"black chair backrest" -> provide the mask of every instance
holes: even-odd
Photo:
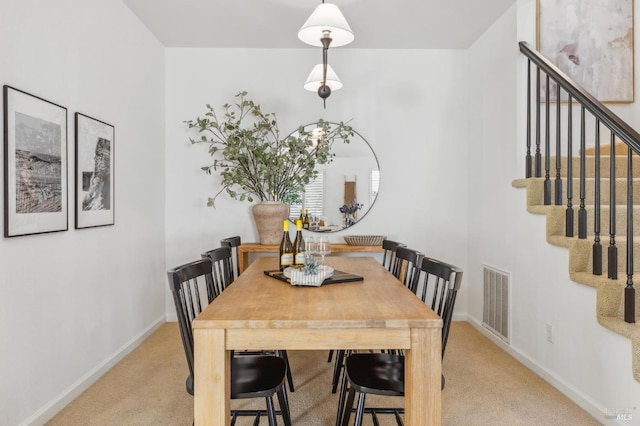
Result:
[[[214,288],[212,276],[212,264],[208,258],[203,258],[174,268],[167,273],[169,284],[173,297],[181,336],[190,372],[190,377],[193,377],[194,348],[191,323],[195,317],[215,299],[216,295]]]
[[[221,240],[221,247],[232,247],[233,264],[234,266],[233,271],[234,279],[238,277],[240,274],[239,251],[239,247],[241,244],[241,236],[235,236],[231,237],[225,238]]]
[[[387,270],[391,272],[395,261],[396,251],[398,247],[405,247],[406,245],[402,243],[390,240],[385,239],[382,243],[382,247],[384,251],[383,254],[382,264]]]
[[[428,257],[424,257],[421,262],[419,269],[420,273],[420,278],[415,292],[418,297],[427,304],[443,319],[442,340],[442,356],[444,356],[445,349],[448,338],[457,292],[460,289],[463,272],[460,268]]]
[[[391,271],[393,275],[404,283],[406,287],[407,287],[415,293],[415,288],[420,275],[419,272],[420,261],[424,255],[420,252],[403,246],[401,246],[396,249],[396,253],[393,267]]]
[[[228,247],[221,247],[210,250],[202,254],[202,258],[208,258],[212,264],[212,278],[216,297],[234,281],[232,257],[232,248]]]

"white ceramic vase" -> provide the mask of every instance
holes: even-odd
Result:
[[[288,219],[289,213],[289,206],[281,202],[271,201],[263,201],[253,206],[252,211],[254,219],[258,232],[259,240],[260,244],[267,245],[276,245],[280,243],[283,231],[283,221]]]

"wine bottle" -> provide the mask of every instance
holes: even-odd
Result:
[[[303,229],[309,230],[310,227],[310,223],[309,212],[307,208],[305,211],[305,214],[303,222]]]
[[[294,265],[304,265],[306,258],[306,253],[305,242],[303,238],[302,233],[303,224],[301,220],[296,220],[296,236],[293,244],[294,254]]]
[[[280,257],[279,264],[279,268],[281,272],[287,267],[291,267],[294,263],[294,255],[293,246],[289,234],[289,220],[283,220],[283,236],[280,244],[279,251]]]
[[[301,220],[299,221],[303,222],[304,218],[303,210],[301,208],[300,210],[300,214],[298,220]]]

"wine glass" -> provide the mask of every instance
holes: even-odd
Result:
[[[316,251],[322,258],[322,262],[321,263],[324,267],[324,261],[325,255],[327,255],[331,253],[331,248],[329,240],[327,237],[319,237],[317,244]]]
[[[306,257],[306,262],[309,262],[309,260],[313,259],[314,254],[316,253],[317,245],[315,238],[311,236],[305,238],[305,250],[307,258]]]

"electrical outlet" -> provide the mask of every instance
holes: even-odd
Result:
[[[554,341],[553,330],[553,326],[550,324],[546,324],[546,338],[549,343],[553,343]]]

